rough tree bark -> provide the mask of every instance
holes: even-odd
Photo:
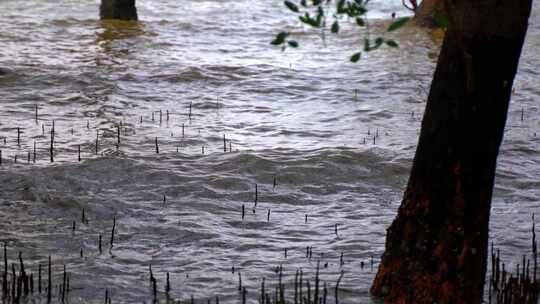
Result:
[[[435,11],[444,11],[443,4],[444,0],[422,0],[420,4],[416,7],[415,11],[414,20],[418,25],[429,27],[434,27],[437,25],[433,16]]]
[[[371,290],[374,295],[384,297],[386,303],[481,303],[486,272],[489,218],[497,157],[505,125],[512,87],[528,23],[532,0],[445,0],[444,7],[449,23],[432,83],[423,119],[419,141],[407,187],[397,216],[387,231],[386,248]]]
[[[130,20],[138,20],[137,10],[135,4],[135,0],[102,0],[100,8],[100,18],[103,20],[107,19]]]

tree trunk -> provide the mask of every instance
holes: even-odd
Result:
[[[387,232],[386,248],[371,290],[374,295],[384,297],[386,303],[481,303],[486,271],[489,219],[497,156],[503,135],[512,87],[527,27],[532,0],[446,0],[445,12],[449,19],[449,23],[432,83],[423,119],[420,137],[409,180],[398,214]]]
[[[444,11],[444,0],[422,0],[422,1],[415,11],[414,21],[420,26],[433,27],[437,25],[433,16],[436,10],[440,12]]]
[[[138,20],[136,5],[135,7],[135,0],[102,0],[100,8],[100,17],[102,20],[107,19],[130,20]]]

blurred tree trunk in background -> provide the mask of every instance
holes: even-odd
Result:
[[[100,8],[100,17],[102,20],[107,19],[130,20],[138,20],[137,11],[135,4],[135,0],[102,0]]]
[[[505,126],[513,82],[526,32],[532,0],[444,0],[444,14],[448,20],[448,26],[432,83],[422,123],[421,132],[408,184],[397,216],[387,231],[386,248],[372,286],[372,293],[385,299],[386,303],[481,303],[486,273],[489,220],[497,157]]]

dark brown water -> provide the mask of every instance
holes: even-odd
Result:
[[[296,268],[312,274],[318,261],[329,266],[321,270],[323,280],[333,288],[341,270],[345,273],[341,286],[342,303],[370,303],[369,288],[374,273],[369,265],[372,255],[376,264],[383,249],[385,230],[395,215],[408,174],[439,44],[436,38],[411,27],[394,34],[402,48],[367,53],[357,65],[348,62],[349,55],[361,48],[361,36],[345,26],[338,40],[328,35],[325,47],[318,33],[301,29],[279,1],[139,1],[140,23],[104,23],[97,21],[98,1],[0,1],[0,66],[6,75],[0,75],[0,145],[3,160],[0,173],[0,241],[8,241],[10,257],[14,263],[17,251],[23,251],[31,272],[51,254],[57,273],[65,262],[72,275],[71,303],[102,303],[106,287],[112,292],[114,303],[150,302],[148,266],[152,265],[162,292],[166,273],[170,272],[173,298],[203,300],[218,295],[226,302],[238,302],[237,277],[230,268],[239,269],[252,301],[263,276],[271,288],[276,281],[275,266],[284,265],[286,288],[291,289]],[[530,214],[540,212],[540,159],[539,80],[540,17],[537,1],[516,82],[501,153],[492,212],[491,237],[511,266],[529,251]],[[400,1],[378,1],[371,13],[374,33],[387,27],[386,19],[395,9],[401,14]],[[282,52],[268,45],[274,34],[285,28],[292,30],[303,47]],[[118,221],[113,257],[107,251],[114,214]],[[55,162],[51,165],[48,152],[53,119],[55,126]],[[97,254],[97,235],[103,234],[105,253]],[[122,124],[120,148],[116,149],[118,124]],[[90,223],[79,223],[83,207]],[[306,246],[313,246],[313,257],[306,258]],[[258,204],[254,207],[255,183],[258,187]],[[98,155],[95,151],[96,131],[99,135]],[[37,147],[35,164],[32,159],[34,141]],[[83,162],[76,161],[79,144]],[[223,153],[223,134],[227,142],[227,152]],[[71,229],[73,220],[78,222],[75,234]],[[17,127],[23,131],[17,145]],[[154,153],[157,137],[160,153]],[[340,265],[340,253],[344,253],[344,265]],[[242,222],[242,204],[247,212]]]

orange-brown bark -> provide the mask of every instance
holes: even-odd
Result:
[[[420,4],[416,9],[414,19],[416,23],[422,26],[433,27],[437,25],[433,17],[435,12],[438,11],[443,12],[443,0],[422,0]]]

